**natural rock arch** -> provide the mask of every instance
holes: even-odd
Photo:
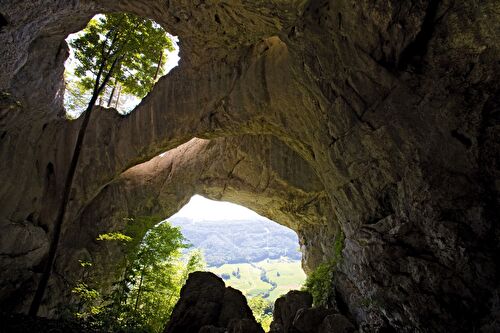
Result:
[[[0,106],[0,182],[0,202],[1,255],[0,301],[23,310],[27,305],[12,300],[28,300],[37,270],[45,254],[56,204],[79,123],[61,120],[61,81],[66,49],[63,40],[68,33],[79,30],[94,13],[112,11],[127,11],[152,18],[181,38],[182,61],[179,67],[161,81],[132,115],[124,118],[110,112],[96,112],[87,139],[66,225],[67,229],[93,222],[87,219],[73,225],[95,201],[134,172],[125,170],[196,137],[204,138],[244,144],[246,135],[274,135],[304,161],[324,192],[323,210],[309,212],[316,220],[323,220],[332,231],[339,224],[346,238],[342,264],[335,278],[338,293],[357,322],[377,327],[388,326],[400,331],[469,331],[475,328],[499,327],[494,317],[498,292],[498,192],[498,93],[499,81],[498,4],[493,0],[478,4],[423,1],[409,5],[394,1],[236,1],[215,3],[210,1],[96,1],[76,2],[39,0],[0,4],[0,11],[10,21],[0,32],[0,74],[0,87],[12,95],[2,95]],[[313,240],[314,231],[303,235],[321,255],[329,250],[317,244],[331,244],[334,233],[326,233],[318,240]],[[264,145],[255,139],[258,152]],[[13,240],[24,239],[22,248]],[[298,172],[289,178],[301,179]]]
[[[65,253],[57,260],[60,270],[55,272],[52,284],[61,285],[69,281],[77,281],[80,276],[79,260],[92,261],[105,291],[107,285],[104,281],[111,283],[121,274],[120,262],[121,254],[119,244],[105,244],[96,240],[99,234],[118,231],[122,233],[135,218],[155,216],[143,230],[144,232],[164,218],[174,214],[195,194],[201,194],[212,199],[230,201],[244,205],[294,230],[298,233],[304,255],[304,268],[309,271],[333,254],[328,251],[328,242],[338,234],[338,226],[326,218],[331,207],[321,184],[305,161],[275,138],[247,136],[243,137],[210,140],[194,139],[145,163],[133,167],[103,189],[83,210],[76,220],[69,223],[64,235],[60,253]],[[71,296],[70,290],[60,289],[60,295],[51,294],[50,300],[55,308],[62,298]],[[320,234],[326,237],[307,237],[315,234]],[[100,221],[97,225],[92,221]]]

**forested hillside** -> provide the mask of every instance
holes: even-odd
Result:
[[[175,217],[168,219],[173,225],[180,226],[183,234],[192,245],[204,251],[208,266],[218,266],[226,264],[257,262],[266,259],[278,259],[283,256],[295,260],[301,260],[301,255],[297,236],[295,232],[265,218],[248,220],[195,220],[184,217]]]

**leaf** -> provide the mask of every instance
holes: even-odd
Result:
[[[173,50],[173,43],[161,26],[147,19],[124,13],[114,13],[100,16],[91,20],[85,29],[74,39],[69,42],[77,62],[74,71],[71,75],[75,77],[75,81],[83,90],[81,95],[91,94],[94,87],[99,86],[107,73],[111,72],[111,81],[123,87],[123,93],[142,98],[149,92],[154,84],[156,70],[159,64],[160,56],[165,54],[167,50]],[[71,94],[66,105],[71,110],[82,108],[76,94]],[[105,71],[99,80],[97,74],[101,66]],[[112,63],[119,58],[118,65],[112,69]],[[159,67],[159,74],[164,73],[163,69]]]

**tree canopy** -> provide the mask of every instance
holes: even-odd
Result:
[[[76,88],[68,91],[84,96],[90,90],[90,98],[84,113],[84,117],[80,127],[69,166],[59,207],[56,215],[47,258],[44,264],[43,271],[30,306],[29,314],[35,316],[38,312],[51,275],[58,249],[64,220],[86,132],[94,106],[111,82],[112,87],[108,103],[110,107],[117,86],[123,87],[123,91],[143,98],[152,87],[159,73],[163,71],[161,65],[166,49],[172,49],[172,42],[160,26],[150,20],[123,13],[100,16],[91,20],[81,34],[70,42],[77,62],[74,74],[77,78]],[[77,96],[70,105],[76,106],[81,105],[81,96]]]
[[[161,26],[151,20],[124,13],[114,13],[116,14],[99,15],[91,20],[85,29],[68,43],[73,51],[76,62],[74,72],[66,75],[72,79],[68,86],[68,95],[72,97],[67,104],[71,108],[79,105],[71,99],[78,101],[82,93],[95,92],[96,87],[103,86],[98,95],[108,93],[109,105],[115,96],[115,89],[119,86],[123,93],[142,98],[150,91],[156,79],[164,73],[163,64],[168,51],[173,51],[173,43]]]
[[[92,267],[92,263],[86,262],[80,263],[84,270],[83,279],[76,282],[73,292],[79,296],[80,302],[75,313],[76,317],[83,320],[94,329],[101,331],[152,332],[162,332],[180,295],[180,290],[191,272],[205,269],[206,265],[201,251],[196,249],[184,254],[184,250],[189,247],[178,228],[165,221],[150,229],[143,238],[136,238],[133,231],[127,235],[115,232],[99,235],[97,240],[106,242],[117,241],[122,243],[126,254],[123,280],[118,280],[112,293],[108,295],[102,295],[99,291],[99,282],[92,278],[88,272]],[[143,223],[138,219],[139,229]]]

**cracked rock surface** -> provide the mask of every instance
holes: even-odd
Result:
[[[206,332],[257,333],[264,333],[262,327],[256,322],[251,310],[247,304],[245,296],[241,292],[230,287],[225,287],[224,281],[213,273],[207,272],[195,272],[190,274],[185,285],[182,287],[180,298],[174,308],[170,319],[164,330],[165,333]]]
[[[405,2],[394,0],[296,0],[244,1],[138,0],[110,1],[23,0],[0,2],[0,283],[0,308],[23,312],[29,307],[49,246],[58,205],[80,121],[67,121],[62,104],[64,62],[68,54],[67,35],[83,28],[93,14],[122,10],[153,19],[180,39],[180,66],[161,80],[133,113],[125,117],[106,109],[94,110],[82,151],[55,266],[42,311],[45,316],[55,316],[57,307],[72,301],[70,290],[79,258],[93,258],[105,284],[119,274],[110,263],[123,257],[118,248],[104,247],[95,241],[96,232],[125,229],[127,218],[156,215],[164,218],[174,213],[195,193],[242,204],[298,232],[304,257],[303,266],[308,272],[335,255],[334,244],[343,239],[342,259],[332,282],[341,312],[365,332],[389,331],[406,332],[497,332],[500,328],[499,224],[500,106],[500,4],[495,0],[478,1],[424,0]]]

